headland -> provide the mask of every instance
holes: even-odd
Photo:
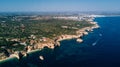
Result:
[[[16,58],[20,59],[24,56],[28,56],[26,55],[30,53],[30,52],[34,52],[34,51],[43,49],[45,47],[49,47],[47,48],[53,49],[57,46],[60,46],[60,41],[70,39],[76,39],[77,42],[82,42],[84,41],[80,38],[85,35],[86,35],[91,31],[96,28],[99,28],[99,25],[95,22],[93,21],[94,17],[92,16],[2,16],[0,18],[1,26],[0,24],[1,29],[2,33],[0,33],[1,35],[0,39],[1,43],[0,48],[1,49],[0,54],[0,61],[5,60],[7,58],[18,57]],[[6,31],[2,31],[3,30],[8,30]],[[41,55],[40,58],[42,57]]]

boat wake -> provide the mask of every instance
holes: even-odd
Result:
[[[99,35],[100,36],[102,36],[101,32]]]
[[[98,43],[99,39],[95,41],[92,45],[93,46],[94,46]]]
[[[92,46],[95,46],[98,42],[100,39],[101,38],[97,39],[93,44],[92,42]],[[101,37],[102,35],[100,32],[99,36]]]
[[[94,46],[98,43],[96,42],[95,42],[91,45]]]

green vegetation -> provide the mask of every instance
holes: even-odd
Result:
[[[21,45],[16,46],[18,47],[14,47],[11,45],[17,42],[9,41],[5,40],[7,39],[11,39],[13,38],[22,39],[22,38],[26,39],[32,34],[33,34],[38,38],[44,37],[51,38],[55,37],[62,34],[75,34],[75,31],[81,28],[86,27],[92,26],[92,24],[91,24],[86,21],[78,21],[68,20],[52,19],[45,19],[35,20],[31,20],[31,17],[21,17],[11,16],[8,16],[4,17],[0,17],[0,47],[2,46],[6,46],[10,49],[11,48],[15,48],[16,51],[16,48],[22,49],[24,48],[19,47]],[[66,28],[63,28],[64,27]]]

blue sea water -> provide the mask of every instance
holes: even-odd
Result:
[[[89,32],[89,35],[82,37],[84,41],[83,43],[79,43],[74,39],[69,40],[65,40],[61,42],[61,46],[59,47],[57,47],[53,50],[46,48],[44,50],[35,52],[30,54],[29,55],[29,56],[22,59],[21,60],[13,59],[6,62],[1,63],[0,66],[1,67],[35,67],[120,67],[120,17],[99,17],[101,18],[96,18],[95,20],[100,26],[100,28],[99,29],[95,29],[93,32]],[[39,57],[41,54],[44,58],[44,60],[43,61],[39,59]]]

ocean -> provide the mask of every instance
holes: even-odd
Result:
[[[61,41],[61,45],[60,47],[56,47],[54,50],[46,48],[41,51],[37,51],[33,53],[29,54],[29,56],[27,57],[22,58],[24,59],[19,60],[15,58],[13,58],[11,59],[0,63],[0,67],[120,67],[120,30],[120,17],[116,17],[112,16],[114,17],[103,17],[95,18],[94,22],[95,21],[99,24],[100,28],[98,29],[93,29],[95,30],[91,32],[90,31],[88,35],[82,37],[82,38],[84,41],[85,42],[81,43],[76,42],[76,39],[67,40]],[[38,57],[42,55],[44,58],[44,60],[40,60]]]

